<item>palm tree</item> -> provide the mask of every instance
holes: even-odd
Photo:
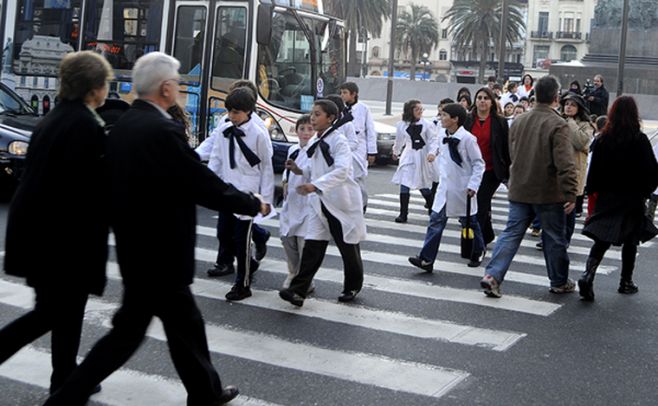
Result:
[[[328,14],[333,15],[345,21],[347,31],[349,35],[349,53],[348,57],[350,69],[348,69],[348,74],[358,76],[359,69],[356,62],[357,58],[356,46],[358,35],[370,35],[375,38],[379,38],[384,21],[388,19],[390,15],[390,0],[325,0],[324,4],[325,10]]]
[[[491,47],[496,45],[499,41],[501,28],[502,4],[501,0],[455,0],[452,7],[448,11],[441,21],[450,20],[450,26],[447,31],[452,37],[452,44],[454,48],[461,49],[471,47],[478,52],[480,61],[479,74],[479,83],[483,83],[487,60]],[[505,34],[506,41],[511,45],[524,37],[526,30],[523,14],[520,9],[518,0],[508,0],[507,32]]]
[[[396,45],[399,50],[410,57],[410,79],[415,81],[416,65],[420,57],[423,53],[429,53],[438,45],[439,39],[439,30],[437,21],[431,12],[427,7],[410,3],[410,12],[405,10],[400,13],[396,26]]]

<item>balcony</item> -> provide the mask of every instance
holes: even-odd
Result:
[[[559,31],[557,32],[556,33],[556,39],[558,40],[562,40],[574,42],[579,42],[583,40],[583,36],[581,32],[575,32]]]
[[[530,36],[532,39],[547,40],[551,40],[553,37],[553,32],[545,31],[532,31]]]

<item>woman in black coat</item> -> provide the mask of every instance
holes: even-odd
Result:
[[[107,256],[108,223],[105,205],[107,201],[103,159],[105,148],[104,122],[93,110],[103,104],[108,92],[107,82],[112,73],[110,65],[100,55],[88,51],[68,54],[62,61],[59,74],[60,86],[58,94],[60,102],[37,126],[32,136],[21,181],[10,206],[7,226],[4,268],[7,274],[26,278],[27,284],[35,289],[36,301],[34,309],[6,326],[0,332],[0,364],[23,347],[52,329],[52,358],[51,393],[61,386],[77,365],[76,360],[86,302],[89,294],[101,295],[105,285],[105,267]]]
[[[582,233],[594,240],[586,265],[586,269],[578,282],[580,294],[583,300],[590,301],[594,299],[593,282],[596,270],[608,248],[612,245],[622,245],[622,263],[621,278],[618,292],[624,294],[635,294],[638,290],[632,279],[638,244],[655,236],[658,231],[645,216],[645,201],[658,185],[658,164],[647,136],[641,132],[637,106],[633,98],[624,95],[615,101],[607,118],[607,123],[592,150],[592,157],[586,185],[588,193],[598,193],[593,215],[588,219]]]

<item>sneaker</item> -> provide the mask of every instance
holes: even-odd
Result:
[[[299,307],[303,306],[304,300],[304,298],[289,289],[284,289],[279,291],[279,294],[280,298],[294,305],[295,306]]]
[[[212,268],[207,270],[207,275],[211,277],[217,277],[229,275],[234,273],[235,271],[233,264],[214,264],[216,265]]]
[[[411,264],[429,273],[433,273],[433,262],[428,262],[417,256],[413,257],[409,257],[408,260]]]
[[[484,290],[485,295],[492,298],[498,298],[502,297],[500,290],[500,284],[490,275],[485,275],[483,279],[481,280],[480,285]]]
[[[541,233],[541,229],[537,228],[532,228],[531,233],[532,236],[535,237],[540,237]]]
[[[543,249],[543,241],[542,243],[541,241],[537,243],[535,247],[537,248],[535,249],[542,251]]]
[[[575,282],[570,279],[568,279],[566,283],[560,286],[554,287],[550,287],[549,290],[552,293],[558,294],[571,293],[575,291]]]
[[[350,291],[344,292],[338,298],[339,303],[340,302],[349,302],[354,300],[359,292],[359,290],[354,290]]]
[[[239,301],[252,296],[250,288],[238,285],[234,285],[231,289],[225,296],[226,300],[231,301]]]

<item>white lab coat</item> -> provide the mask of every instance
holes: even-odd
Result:
[[[287,196],[279,213],[280,236],[289,237],[306,237],[307,218],[310,210],[308,196],[301,195],[296,190],[297,187],[311,180],[305,175],[297,175],[290,171],[287,182]],[[294,151],[300,150],[295,162],[301,168],[306,167],[309,160],[306,153],[308,145],[302,149],[298,143],[289,148],[287,156],[289,160]],[[287,171],[284,171],[283,175],[285,179]]]
[[[658,144],[656,144],[653,149],[654,155],[655,155],[657,160],[658,160]],[[653,193],[653,194],[658,195],[658,187]],[[589,155],[591,155],[590,153]]]
[[[345,136],[348,142],[351,152],[352,150],[353,164],[353,178],[357,180],[366,176],[368,167],[367,154],[363,154],[363,150],[355,129],[353,122],[347,122],[340,127],[339,129]]]
[[[436,212],[440,212],[446,205],[446,216],[451,217],[461,217],[466,216],[467,188],[477,191],[481,182],[485,166],[476,137],[461,126],[452,137],[460,139],[458,151],[462,158],[462,166],[457,165],[451,158],[448,144],[442,143],[447,134],[444,128],[439,134],[439,147],[440,151],[439,158],[441,170],[441,177],[432,208]],[[477,211],[477,200],[475,195],[471,200],[471,215],[475,215]]]
[[[224,182],[229,183],[242,192],[260,193],[266,203],[272,203],[274,196],[274,180],[272,160],[271,143],[268,132],[252,118],[252,119],[238,127],[246,134],[242,139],[245,143],[258,157],[261,162],[252,167],[249,163],[236,142],[235,147],[235,168],[230,169],[229,146],[229,139],[222,134],[224,130],[233,125],[230,121],[224,122],[214,130],[211,137],[215,138],[209,160],[208,167],[220,177]],[[251,216],[235,215],[241,219],[251,219]]]
[[[393,153],[399,157],[399,162],[398,167],[392,179],[393,183],[400,184],[413,189],[431,188],[432,184],[435,180],[435,173],[433,163],[428,162],[427,158],[430,153],[436,153],[437,149],[437,135],[434,124],[424,118],[414,124],[422,125],[421,137],[426,144],[420,149],[416,150],[412,149],[412,141],[411,137],[406,130],[410,124],[406,122],[401,121],[397,123],[396,139],[393,148]]]
[[[504,110],[504,106],[509,102],[512,102],[515,106],[520,101],[521,97],[517,89],[517,92],[515,93],[508,92],[502,95],[501,99],[500,100],[500,104]],[[513,100],[513,96],[516,96],[516,101]]]
[[[356,244],[366,239],[366,227],[363,212],[363,206],[360,188],[352,176],[352,157],[347,138],[337,129],[324,139],[329,145],[334,162],[332,166],[328,166],[318,146],[313,156],[302,170],[304,174],[309,176],[312,184],[319,190],[308,195],[310,208],[308,218],[306,240],[316,240],[327,241],[331,239],[328,222],[321,209],[322,203],[330,213],[340,221],[343,233],[344,242],[350,244]],[[319,140],[317,133],[309,142],[309,148]]]
[[[430,150],[430,153],[434,154],[436,158],[431,164],[434,172],[433,181],[437,183],[440,181],[440,160],[438,159],[439,155],[439,150],[438,139],[439,135],[443,129],[443,128],[440,116],[436,116],[432,121],[433,126],[436,137],[436,144],[434,149]]]
[[[194,150],[199,156],[202,161],[207,161],[210,159],[210,155],[212,151],[215,140],[215,138],[212,134],[217,134],[213,131],[210,136],[206,137],[202,143]],[[251,121],[257,124],[265,130],[269,135],[269,131],[266,126],[264,122],[258,114],[252,113],[250,122]],[[225,123],[228,119],[226,113],[220,118],[219,123]],[[273,155],[273,149],[271,143],[270,137],[268,136],[269,144],[270,151],[271,151],[270,155]]]
[[[377,154],[377,133],[374,126],[374,122],[372,118],[372,114],[367,106],[360,101],[349,107],[353,118],[352,123],[356,132],[357,138],[359,142],[358,149],[354,151],[360,159],[364,159],[367,161],[368,154]],[[363,176],[367,176],[367,163],[363,169]]]

